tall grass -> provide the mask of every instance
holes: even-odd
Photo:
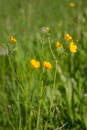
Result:
[[[47,130],[86,130],[87,128],[87,60],[87,44],[86,46],[87,38],[87,29],[86,31],[87,13],[86,0],[75,1],[75,7],[71,8],[69,5],[70,1],[61,0],[63,1],[54,0],[56,1],[44,0],[30,0],[20,1],[16,0],[13,2],[10,0],[5,1],[0,1],[0,36],[0,83],[0,130]],[[64,34],[68,32],[71,34],[78,46],[78,50],[76,54],[71,54],[68,50],[68,56],[64,55],[58,58],[58,62],[55,60],[54,55],[58,56],[58,53],[56,53],[55,45],[56,41],[60,41],[64,47],[68,44],[64,39]],[[4,56],[1,45],[3,43],[6,47],[9,42],[9,36],[13,34],[17,41],[16,45],[9,44],[9,49],[10,54],[16,46],[18,49],[10,58],[6,53]],[[30,62],[33,57],[41,62],[41,68],[36,69],[32,69]],[[43,68],[43,59],[51,62],[53,66],[52,70],[47,70]],[[50,30],[50,38],[41,32],[41,28],[49,26]],[[44,38],[44,44],[42,42]]]

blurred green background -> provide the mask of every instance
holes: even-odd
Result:
[[[17,0],[11,1],[13,0],[0,0],[0,45],[3,43],[7,45],[10,35],[12,35],[16,38],[17,42],[16,47],[19,49],[12,59],[12,62],[16,72],[20,79],[24,87],[22,93],[19,86],[9,65],[8,58],[2,53],[2,49],[0,46],[0,130],[57,130],[58,128],[61,130],[87,130],[87,0],[79,0],[75,1],[67,0]],[[60,64],[58,65],[57,74],[56,86],[54,100],[54,104],[51,112],[49,116],[49,108],[51,100],[53,79],[54,69],[50,72],[46,72],[44,79],[44,84],[46,87],[46,93],[43,98],[41,104],[42,106],[39,125],[37,128],[37,120],[39,101],[37,97],[39,93],[40,85],[38,89],[39,79],[42,72],[38,70],[31,76],[31,70],[30,61],[32,58],[36,58],[42,61],[42,57],[41,42],[42,35],[41,28],[43,27],[49,27],[50,29],[52,47],[56,41],[61,41],[64,45],[64,34],[67,33],[71,34],[75,40],[78,40],[78,51],[75,55],[70,54],[67,56],[63,56],[60,60]],[[51,61],[52,57],[50,56],[50,52],[48,51],[48,47],[45,46],[44,53],[46,58]],[[75,6],[70,8],[70,2],[74,2]],[[31,92],[28,87],[32,86]],[[33,97],[29,101],[30,97]],[[55,65],[55,63],[51,62]]]

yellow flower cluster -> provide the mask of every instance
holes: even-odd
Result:
[[[67,33],[66,33],[64,37],[66,41],[70,41],[69,48],[69,50],[73,53],[77,52],[77,47],[78,49],[77,45],[73,42],[72,36]],[[40,61],[36,60],[37,59],[33,59],[30,61],[32,68],[38,69],[37,68],[41,67],[40,66]],[[46,69],[52,69],[52,67],[53,67],[51,63],[47,61],[43,61],[43,67]],[[16,44],[16,39],[12,36],[11,35],[9,40],[12,44]],[[59,42],[57,40],[56,44],[55,44],[58,49],[62,49],[63,47],[63,45]],[[49,28],[47,27],[44,28],[46,29],[44,30],[49,31]],[[18,48],[14,48],[13,51],[17,51]],[[4,47],[4,45],[2,44],[3,49]],[[54,54],[53,56],[55,57]],[[52,50],[51,49],[51,51],[52,51]],[[53,55],[53,52],[52,53]],[[67,53],[66,52],[66,54],[67,54]]]
[[[70,50],[73,53],[77,52],[77,45],[73,41],[72,37],[68,33],[65,35],[65,40],[67,40],[67,41],[71,41],[70,44],[69,48]],[[72,41],[71,40],[72,40]]]
[[[31,63],[32,68],[36,69],[40,67],[40,61],[35,60],[37,59],[33,59],[32,58]],[[50,62],[44,61],[43,64],[44,68],[47,69],[51,69],[52,68],[52,64]]]
[[[13,44],[17,43],[16,42],[16,39],[12,36],[10,36],[10,40],[9,41]]]
[[[53,68],[52,67],[51,63],[46,61],[43,62],[44,68],[49,69]]]
[[[67,41],[71,42],[69,44],[69,50],[73,53],[77,52],[77,46],[73,41],[72,36],[70,34],[66,33],[64,37],[66,41]],[[40,61],[35,60],[37,59],[33,59],[32,58],[31,63],[32,68],[36,69],[40,67]],[[43,61],[43,67],[46,69],[52,69],[52,67],[53,67],[51,63],[47,61]],[[55,44],[58,49],[64,49],[63,46],[60,42],[57,41],[56,44]],[[46,31],[49,31],[49,28],[48,27],[44,29],[48,30]],[[68,55],[67,51],[65,54]],[[62,50],[61,52],[63,52]],[[53,54],[53,52],[51,53]],[[52,50],[51,49],[51,51],[52,51]],[[66,50],[64,50],[64,51],[65,51]],[[55,55],[53,55],[53,56],[54,56]]]
[[[70,2],[70,7],[74,7],[75,5],[75,3],[74,2]]]
[[[70,51],[73,53],[77,52],[77,46],[73,41],[72,36],[67,33],[66,33],[64,37],[66,41],[71,41],[69,47]],[[59,43],[61,42],[56,42],[56,47],[61,49],[62,48],[63,48],[62,44]]]
[[[78,45],[74,44],[74,42],[70,42],[70,51],[74,53],[77,52],[77,46]]]
[[[61,49],[62,48],[64,47],[59,43],[61,42],[56,42],[56,47]]]
[[[73,39],[72,38],[68,33],[65,35],[65,40],[69,41]]]
[[[40,62],[34,59],[32,59],[31,62],[32,68],[36,68],[36,69],[40,67]]]

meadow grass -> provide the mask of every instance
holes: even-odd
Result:
[[[0,130],[87,130],[87,44],[86,46],[87,40],[87,5],[86,7],[87,2],[86,0],[82,1],[82,0],[73,1],[75,4],[74,8],[69,6],[71,1],[61,0],[63,1],[54,0],[56,1],[46,0],[19,0],[21,1],[16,0],[13,2],[10,0],[0,1],[0,64],[0,125]],[[74,41],[78,48],[76,53],[71,53],[70,50],[65,47],[69,47],[69,42],[64,39],[65,33],[68,33],[72,36]],[[30,61],[33,59],[39,60],[41,65],[39,69],[32,68]],[[57,50],[55,44],[58,40],[61,43],[65,49],[64,52]],[[43,66],[43,61],[49,61],[52,65],[52,69],[45,69]],[[12,44],[8,41],[12,34],[16,40],[16,44]],[[49,31],[43,32],[44,27],[49,27]],[[19,49],[16,51],[12,51],[16,48]]]

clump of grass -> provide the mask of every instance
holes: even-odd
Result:
[[[53,114],[52,110],[54,106],[55,98],[56,85],[56,81],[57,73],[58,75],[57,69],[59,62],[60,58],[62,58],[62,56],[67,54],[67,49],[68,49],[73,53],[77,52],[77,45],[74,44],[72,37],[68,34],[65,35],[65,40],[71,42],[66,45],[71,46],[65,48],[60,42],[56,42],[54,45],[55,50],[53,50],[51,43],[51,37],[48,26],[45,28],[45,33],[42,39],[42,44],[41,42],[42,48],[41,47],[42,53],[42,59],[41,63],[35,59],[32,59],[30,63],[31,63],[31,73],[28,77],[28,74],[25,72],[26,77],[29,81],[26,87],[26,84],[21,81],[20,77],[17,73],[15,69],[14,65],[11,60],[13,58],[12,56],[17,49],[17,47],[13,47],[13,50],[11,46],[15,46],[17,41],[16,40],[12,35],[10,38],[10,43],[7,44],[7,47],[5,44],[1,44],[1,46],[5,53],[7,57],[11,72],[16,81],[18,87],[19,95],[18,101],[21,106],[20,100],[23,100],[25,117],[25,121],[24,126],[25,124],[25,128],[31,129],[35,128],[31,125],[30,127],[29,124],[32,124],[33,121],[37,130],[39,129],[43,129],[41,127],[42,121],[40,120],[44,120],[44,119],[41,113],[44,109],[42,108],[44,99],[49,101],[49,104],[47,110],[47,119],[44,124],[44,128],[47,129],[48,129],[51,122],[50,121],[51,114]],[[51,62],[47,61],[46,57],[44,53],[44,46],[48,46],[51,56],[51,57],[48,58],[51,59]],[[51,86],[49,82],[47,83],[45,82],[44,77],[45,75],[49,75],[48,76],[46,80],[49,80],[50,70],[53,69],[53,74]],[[48,99],[46,95],[47,95],[47,86],[50,86],[52,90],[51,91],[51,95],[50,102]],[[36,98],[37,100],[37,104],[36,106],[32,104],[34,103],[33,98]],[[38,94],[34,94],[35,85],[36,87],[36,88],[39,92]],[[20,114],[22,114],[23,108],[19,107],[19,110]],[[37,78],[38,72],[34,69],[39,69],[39,79]],[[23,118],[22,115],[19,115],[21,117],[19,117],[21,122],[20,123],[24,122],[20,119]],[[35,122],[32,118],[33,115],[35,119],[36,117],[36,121]],[[20,124],[20,128],[22,128],[22,124]],[[55,128],[55,124],[51,127]],[[23,98],[25,99],[22,99],[21,95],[23,95]],[[34,79],[34,75],[36,75],[35,78],[37,79]],[[32,112],[34,109],[35,113]],[[65,126],[64,123],[62,127]],[[52,64],[53,62],[53,66]],[[46,105],[45,103],[44,105]],[[38,104],[38,108],[37,106]],[[32,120],[32,122],[30,121]],[[11,45],[12,44],[14,45]],[[71,45],[68,45],[69,44]],[[21,93],[23,94],[20,94]]]
[[[45,130],[51,129],[55,130],[60,129],[87,129],[87,122],[86,124],[87,117],[86,112],[87,114],[87,100],[86,96],[87,91],[86,86],[87,86],[86,79],[86,54],[86,38],[85,25],[84,25],[86,17],[86,7],[83,12],[81,8],[82,4],[80,0],[80,2],[70,2],[60,1],[50,2],[50,0],[47,0],[47,4],[43,1],[38,3],[39,9],[34,1],[25,1],[24,5],[22,1],[18,3],[17,10],[19,6],[19,12],[14,13],[9,10],[12,14],[9,13],[9,17],[7,17],[6,24],[10,24],[7,26],[7,30],[2,26],[3,30],[11,33],[12,30],[15,30],[15,39],[12,35],[8,41],[8,36],[4,34],[4,39],[7,38],[7,43],[5,39],[4,44],[0,44],[0,55],[1,63],[0,70],[1,68],[0,85],[1,92],[0,97],[0,104],[1,102],[0,111],[0,129],[17,129],[34,130],[32,129],[40,130],[44,129]],[[14,6],[11,2],[10,7],[15,7],[15,1]],[[45,22],[49,27],[43,27]],[[5,21],[5,14],[1,22]],[[41,17],[44,11],[44,19]],[[12,15],[13,20],[10,21]],[[71,32],[69,34],[65,32]],[[42,32],[40,32],[40,27],[41,29]],[[16,21],[15,18],[15,14],[16,16]],[[1,36],[1,40],[3,39]],[[56,28],[53,27],[56,26]]]

